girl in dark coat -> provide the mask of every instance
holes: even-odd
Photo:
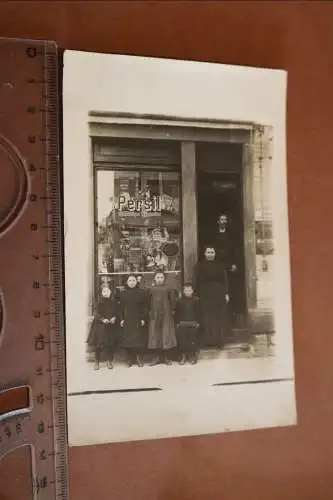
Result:
[[[122,329],[122,347],[126,350],[128,357],[128,365],[131,366],[136,362],[141,368],[143,365],[142,357],[143,339],[143,328],[146,322],[147,314],[147,304],[146,295],[144,291],[138,287],[136,275],[130,275],[127,280],[127,289],[121,294],[120,301],[120,325]]]
[[[147,320],[142,330],[143,336],[143,346],[144,346],[143,350],[145,351],[147,350],[148,342],[148,317],[149,309],[150,291],[146,284],[144,277],[142,274],[136,274],[137,282],[138,286],[142,291],[144,295],[145,301],[145,306],[147,313]]]
[[[176,347],[177,343],[174,322],[174,313],[176,302],[176,292],[167,288],[165,281],[165,275],[163,271],[156,271],[154,278],[154,285],[151,290],[150,299],[150,309],[149,332],[148,349],[156,352],[157,356],[151,364],[151,366],[161,363],[170,364],[171,362],[167,356],[167,352],[171,349]]]
[[[229,300],[228,289],[227,275],[225,267],[223,263],[216,260],[216,255],[215,248],[211,247],[206,247],[204,253],[204,260],[197,265],[196,276],[197,288],[200,300],[201,323],[203,331],[203,346],[222,348],[225,342],[227,323],[226,305]]]
[[[183,289],[183,295],[177,302],[175,314],[175,320],[177,336],[177,340],[181,357],[179,363],[183,365],[188,360],[193,364],[197,363],[198,356],[197,341],[197,333],[200,323],[199,301],[197,297],[194,296],[194,291],[192,283],[185,283]]]
[[[111,297],[111,290],[107,287],[103,287],[101,293],[101,297],[95,307],[94,312],[94,317],[88,337],[88,345],[92,347],[95,351],[95,369],[99,369],[100,360],[102,351],[106,352],[107,362],[108,369],[113,369],[113,361],[117,338],[117,331],[116,322],[118,310],[117,301]]]

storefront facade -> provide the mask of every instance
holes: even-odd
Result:
[[[220,213],[227,213],[235,231],[241,264],[241,299],[248,326],[255,332],[270,332],[274,331],[273,312],[273,279],[274,257],[270,200],[270,130],[248,123],[229,123],[173,118],[118,114],[90,113],[89,128],[91,147],[91,191],[94,216],[92,230],[94,237],[91,252],[91,304],[95,300],[103,284],[107,284],[115,291],[121,289],[129,272],[141,274],[146,285],[150,286],[154,270],[164,268],[170,286],[179,289],[184,281],[193,281],[196,263],[202,256],[203,246],[213,241]]]

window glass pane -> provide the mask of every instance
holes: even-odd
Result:
[[[97,287],[104,283],[108,283],[113,290],[122,288],[129,272],[142,273],[145,286],[151,286],[153,274],[157,269],[163,269],[167,275],[167,281],[171,287],[179,288],[180,282],[181,260],[181,225],[180,202],[180,177],[178,172],[162,172],[97,170],[96,195],[97,222],[96,226],[97,262]]]

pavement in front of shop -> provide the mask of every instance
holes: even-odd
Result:
[[[200,349],[198,362],[195,366],[188,362],[182,367],[179,363],[179,353],[177,356],[177,349],[169,353],[171,361],[171,367],[164,364],[160,364],[154,367],[149,367],[154,358],[152,353],[146,352],[144,356],[144,369],[135,365],[129,369],[126,354],[122,349],[117,352],[113,365],[114,369],[109,370],[106,361],[101,358],[100,369],[96,371],[94,352],[86,353],[84,363],[78,362],[76,367],[71,367],[68,377],[70,393],[79,393],[83,391],[90,391],[129,390],[141,388],[158,387],[170,388],[178,387],[180,382],[191,386],[202,387],[214,380],[218,381],[235,382],[242,380],[251,380],[270,379],[279,376],[279,365],[275,363],[276,358],[275,353],[274,336],[262,334],[263,335],[252,335],[250,345],[243,342],[229,342],[223,350],[213,349]]]
[[[236,343],[234,342],[227,344],[223,350],[213,349],[200,349],[198,361],[202,360],[233,359],[241,359],[264,358],[275,357],[275,348],[274,335],[269,335],[261,334],[259,335],[252,336],[251,343],[249,344],[242,342]],[[116,364],[126,364],[126,359],[123,352],[121,352],[116,355],[114,362]],[[94,355],[91,353],[88,357],[87,361],[94,362]],[[147,359],[144,359],[146,365],[151,361]],[[177,363],[176,358],[172,362]],[[144,358],[152,357],[148,355]],[[101,360],[101,365],[103,364],[103,360]]]
[[[253,336],[250,344],[237,343],[233,343],[227,344],[223,353],[224,357],[233,358],[255,358],[257,357],[262,358],[267,357],[271,357],[275,355],[275,346],[274,335],[268,335],[262,334]]]

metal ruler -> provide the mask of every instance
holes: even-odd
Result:
[[[59,115],[59,58],[57,48],[54,42],[5,39],[0,39],[0,288],[1,292],[0,339],[0,458],[21,446],[31,447],[33,498],[39,500],[68,499],[66,407],[66,379],[65,375],[62,246],[61,174],[59,156],[59,130],[61,125]]]

